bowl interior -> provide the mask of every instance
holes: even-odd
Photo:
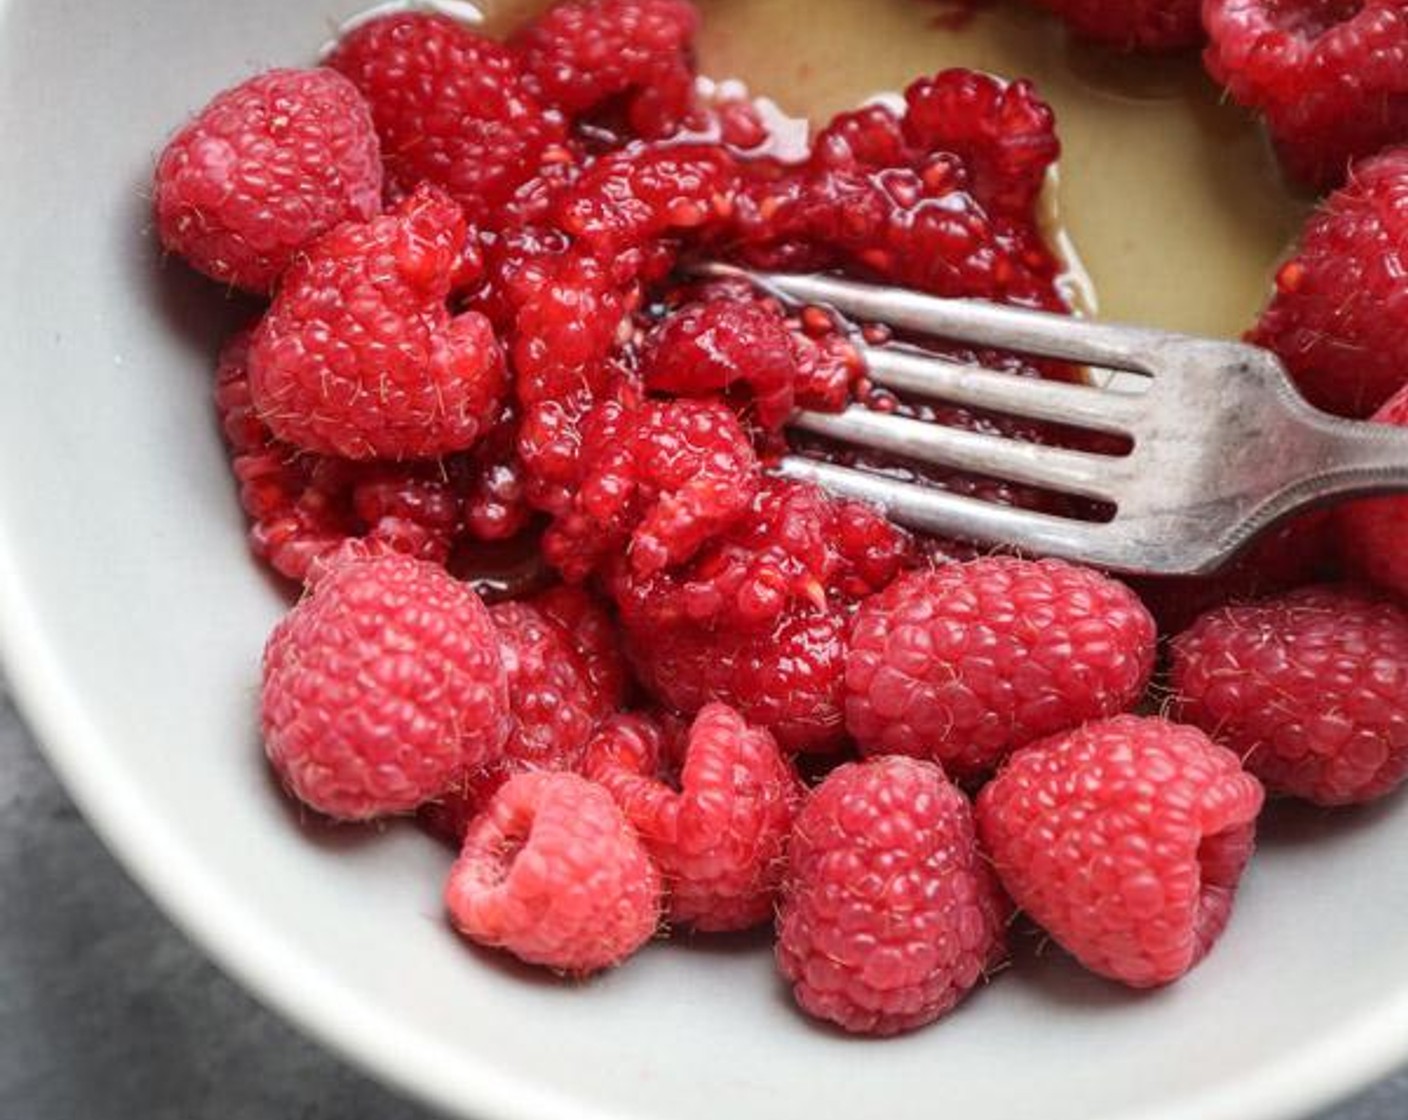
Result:
[[[406,826],[368,833],[313,827],[277,795],[259,756],[253,718],[259,649],[286,601],[248,558],[209,398],[212,355],[220,337],[250,309],[161,260],[149,234],[145,188],[152,155],[175,122],[217,88],[259,67],[304,59],[352,4],[165,0],[98,5],[62,0],[0,0],[0,246],[0,385],[0,641],[24,706],[81,806],[141,881],[224,964],[266,1000],[376,1073],[451,1110],[480,1117],[697,1117],[932,1116],[939,1108],[970,1120],[1165,1117],[1256,1119],[1305,1110],[1408,1054],[1408,941],[1394,934],[1408,919],[1408,884],[1396,855],[1408,849],[1408,809],[1402,799],[1356,815],[1273,812],[1227,937],[1190,980],[1158,994],[1129,995],[1028,944],[1013,970],[937,1028],[881,1045],[845,1039],[801,1020],[774,976],[765,939],[749,937],[652,946],[629,966],[583,986],[556,983],[464,946],[441,920],[439,894],[448,854]],[[883,2],[874,19],[904,24]]]

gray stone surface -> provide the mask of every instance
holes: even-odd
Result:
[[[406,1120],[431,1120],[430,1114],[391,1095],[299,1036],[214,969],[132,884],[87,828],[36,751],[0,683],[0,1117],[4,1120]],[[1374,1088],[1318,1120],[1405,1120],[1408,1116],[1407,1072]]]

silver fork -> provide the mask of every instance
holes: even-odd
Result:
[[[1261,348],[1144,328],[1116,326],[970,300],[947,299],[817,275],[766,273],[710,263],[697,270],[706,275],[742,277],[788,303],[828,307],[857,323],[878,323],[955,342],[1068,361],[1128,375],[1108,387],[1035,380],[894,347],[877,347],[855,340],[872,382],[898,392],[1130,438],[1130,454],[1116,456],[1044,446],[890,415],[855,404],[840,414],[800,411],[789,424],[795,429],[929,463],[1102,501],[1116,509],[1112,521],[1096,522],[1012,508],[794,454],[782,458],[777,472],[883,508],[894,521],[922,531],[1082,561],[1124,572],[1191,576],[1215,571],[1262,530],[1300,508],[1347,496],[1408,489],[1408,429],[1343,420],[1315,410],[1297,394],[1277,358]]]

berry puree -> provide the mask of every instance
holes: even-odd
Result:
[[[220,286],[249,293],[252,319],[212,358],[214,393],[254,557],[286,579],[292,605],[265,647],[260,707],[266,754],[289,797],[348,826],[406,816],[459,853],[443,893],[450,925],[467,939],[573,977],[615,966],[653,939],[773,926],[779,968],[803,1011],[854,1033],[910,1032],[946,1014],[1006,964],[1014,908],[1091,971],[1134,988],[1176,982],[1210,952],[1229,919],[1268,793],[1340,807],[1388,796],[1408,775],[1408,621],[1394,597],[1407,589],[1408,500],[1389,498],[1280,525],[1219,576],[1122,582],[1089,567],[909,534],[872,508],[770,471],[784,450],[841,459],[841,449],[784,430],[795,410],[837,411],[855,404],[1039,443],[1079,439],[1061,427],[897,398],[870,384],[853,338],[917,345],[1015,377],[1075,379],[1084,371],[841,322],[820,307],[786,307],[735,275],[691,268],[704,259],[789,271],[830,271],[930,292],[1252,339],[1281,353],[1304,392],[1334,412],[1408,423],[1408,275],[1389,264],[1408,248],[1408,153],[1394,149],[1396,20],[1374,6],[1209,1],[1206,33],[1193,3],[911,4],[776,0],[591,0],[492,5],[480,24],[461,5],[421,0],[353,19],[314,65],[259,74],[218,95],[177,131],[155,165],[155,226],[165,248]],[[849,452],[845,461],[1003,504],[1097,516],[1029,486]],[[1337,129],[1355,90],[1394,111],[1356,131]],[[1345,42],[1367,44],[1353,82],[1318,88]],[[1288,258],[1313,185],[1331,191]],[[1288,87],[1311,99],[1300,116],[1282,104]]]

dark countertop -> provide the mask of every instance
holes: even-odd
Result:
[[[431,1120],[430,1114],[367,1080],[282,1023],[216,970],[142,895],[90,832],[37,752],[0,683],[0,1022],[0,1116],[10,1120],[105,1120],[138,1116],[150,1120]],[[1405,1120],[1408,1116],[1408,1072],[1386,1081],[1317,1120]]]

